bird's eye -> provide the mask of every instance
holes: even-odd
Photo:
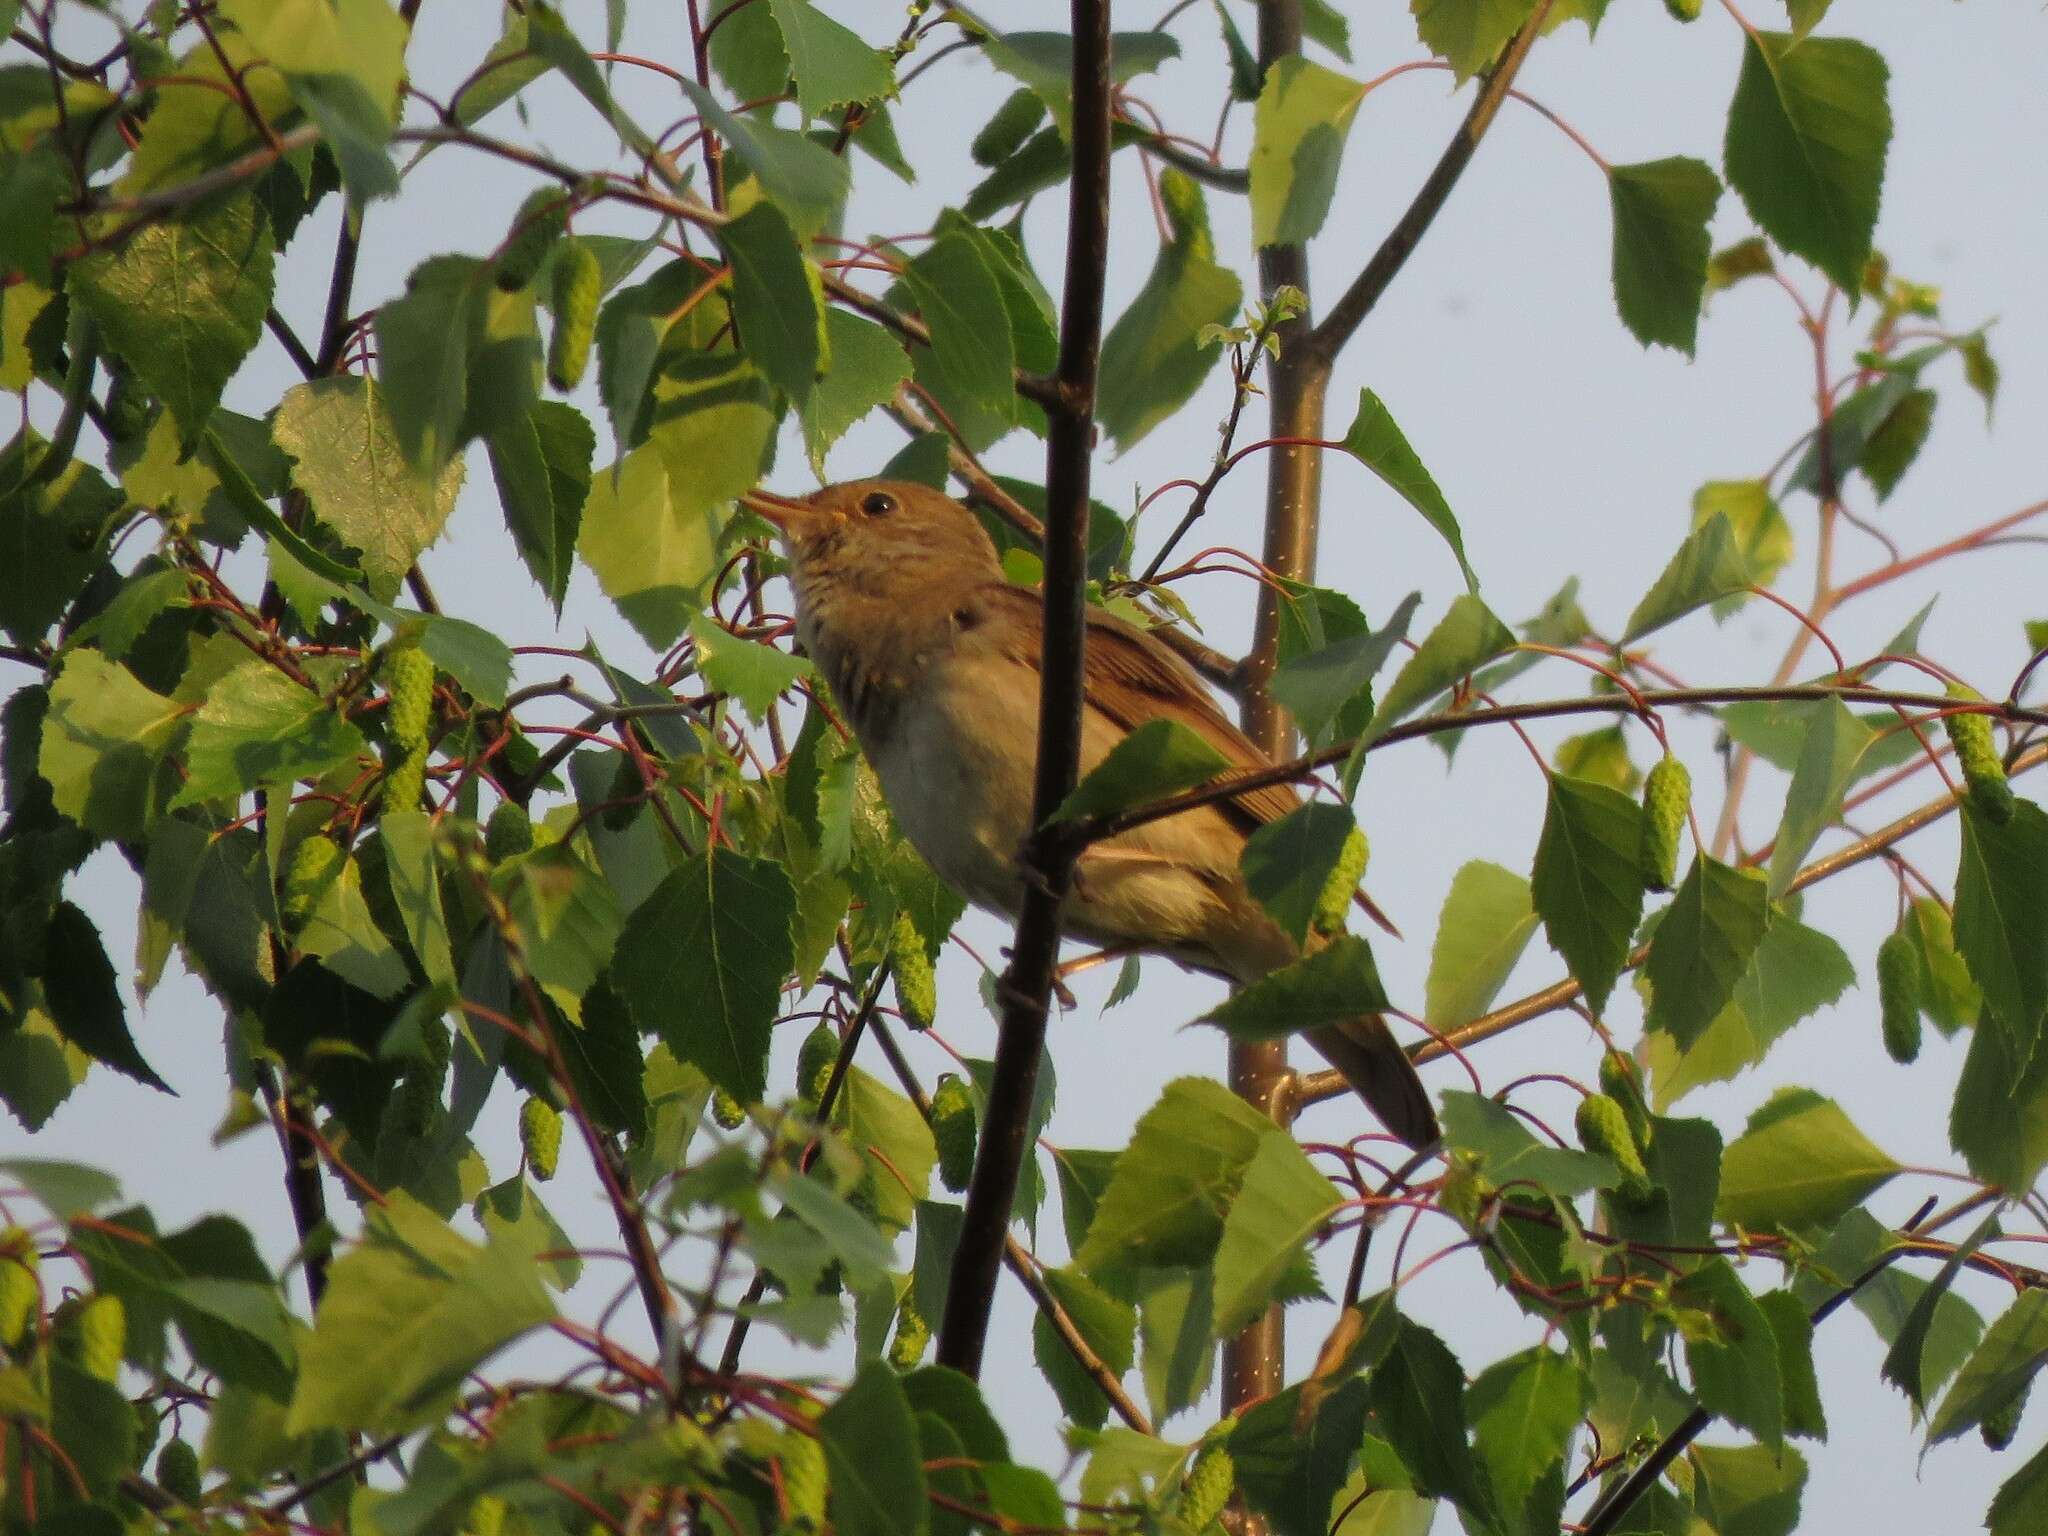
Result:
[[[860,503],[861,509],[866,515],[874,517],[887,516],[898,509],[898,503],[895,497],[886,492],[874,491],[865,496]]]

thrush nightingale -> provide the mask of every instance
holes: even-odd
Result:
[[[1014,917],[1023,893],[1018,856],[1031,825],[1043,634],[1041,594],[1007,581],[989,535],[969,509],[937,490],[915,483],[871,480],[832,485],[800,501],[753,493],[745,502],[776,526],[789,553],[799,637],[853,726],[901,830],[944,880],[977,905]],[[1303,951],[1251,896],[1239,869],[1247,835],[1301,803],[1292,788],[1280,784],[1145,824],[1088,847],[1077,861],[1064,914],[1066,931],[1099,944],[1161,952],[1189,968],[1243,984],[1300,958]],[[1088,609],[1081,772],[1086,775],[1129,731],[1162,717],[1193,728],[1235,765],[1257,768],[1272,761],[1225,718],[1197,676],[1155,639],[1111,614]],[[1396,1136],[1418,1148],[1436,1139],[1436,1118],[1417,1073],[1380,1016],[1366,1015],[1304,1032]]]

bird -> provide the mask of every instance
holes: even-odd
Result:
[[[852,727],[902,833],[943,880],[974,905],[1015,918],[1025,890],[1020,853],[1031,828],[1043,633],[1042,595],[1007,578],[992,539],[971,510],[942,491],[914,482],[871,478],[834,484],[799,499],[755,490],[740,499],[775,528],[787,554],[797,637]],[[1189,969],[1243,986],[1301,958],[1305,951],[1252,897],[1238,865],[1248,835],[1303,803],[1294,787],[1278,783],[1140,825],[1087,847],[1076,862],[1063,915],[1066,932],[1102,947],[1163,954]],[[1227,719],[1198,676],[1154,636],[1092,604],[1087,608],[1081,774],[1091,771],[1128,734],[1153,720],[1174,720],[1203,736],[1233,767],[1261,768],[1273,761]],[[1420,1149],[1438,1140],[1438,1125],[1428,1092],[1383,1017],[1371,1013],[1302,1032],[1398,1139]]]

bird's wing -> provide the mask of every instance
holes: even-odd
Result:
[[[1087,609],[1087,660],[1091,704],[1128,731],[1157,719],[1172,719],[1200,734],[1232,764],[1248,769],[1268,768],[1274,762],[1225,717],[1198,676],[1175,655],[1138,628],[1096,607]],[[1299,796],[1290,784],[1260,786],[1224,803],[1224,810],[1248,829],[1280,818],[1300,806]],[[1036,649],[1025,650],[1043,633],[1038,620],[1042,600],[1038,591],[1006,583],[986,585],[980,595],[992,604],[1030,609],[1031,624],[1002,627],[1020,639],[1017,659],[1037,670],[1042,659]]]

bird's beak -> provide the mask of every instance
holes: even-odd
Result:
[[[794,532],[798,524],[812,514],[814,509],[806,502],[763,490],[757,489],[741,494],[738,499],[741,504],[758,514],[785,534]]]

